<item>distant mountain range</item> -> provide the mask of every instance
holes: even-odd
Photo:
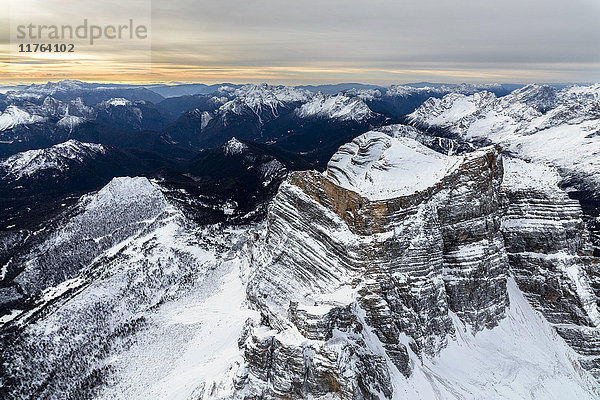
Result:
[[[600,388],[600,84],[558,86],[538,85],[451,85],[423,83],[385,87],[351,84],[294,87],[266,85],[157,85],[148,87],[64,81],[24,87],[0,95],[0,398],[10,399],[252,399],[502,399],[512,398],[599,399]]]

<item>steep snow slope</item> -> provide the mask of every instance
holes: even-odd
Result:
[[[14,256],[2,267],[15,275],[14,282],[18,284],[21,296],[36,298],[46,288],[75,277],[91,263],[98,255],[134,234],[153,224],[157,218],[168,211],[169,205],[160,191],[145,178],[116,178],[95,194],[82,197],[73,210],[73,215],[67,214],[66,219],[58,221],[49,221],[50,225],[34,233],[30,250]],[[41,239],[35,240],[36,235]]]
[[[427,125],[433,125],[446,127],[460,120],[470,116],[484,108],[489,107],[496,100],[496,96],[492,93],[486,92],[479,92],[469,96],[458,93],[452,93],[447,95],[440,99],[436,98],[430,98],[409,117],[414,121],[416,120],[416,115],[423,116],[426,121]]]
[[[210,398],[225,398],[234,392],[233,381],[243,362],[238,346],[238,337],[248,317],[259,318],[256,312],[244,307],[244,285],[240,277],[240,262],[236,259],[225,261],[198,283],[189,288],[185,295],[167,302],[146,315],[147,323],[151,328],[134,336],[135,344],[112,357],[111,365],[115,372],[110,384],[101,390],[97,399],[135,399],[156,398],[173,400],[177,399],[202,398],[200,393],[210,393]]]
[[[0,115],[0,131],[4,131],[12,128],[19,125],[25,125],[32,124],[45,121],[45,117],[37,115],[33,115],[15,106],[9,105]]]
[[[458,137],[453,137],[451,138],[443,135],[439,136],[433,135],[409,125],[399,124],[394,124],[390,125],[385,125],[374,130],[385,133],[386,135],[397,138],[406,138],[413,139],[439,153],[450,155],[456,155],[471,152],[475,150],[476,146]]]
[[[509,279],[507,285],[510,303],[505,317],[496,328],[473,335],[457,317],[452,318],[456,328],[456,338],[449,341],[447,348],[443,349],[437,358],[414,359],[415,373],[411,379],[396,383],[397,398],[442,400],[451,399],[598,399],[600,395],[596,382],[576,367],[577,357],[542,316],[531,307],[513,280]]]

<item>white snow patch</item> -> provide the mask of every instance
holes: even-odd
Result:
[[[371,131],[356,138],[350,143],[342,146],[332,157],[327,166],[326,176],[338,185],[358,193],[373,200],[385,199],[414,193],[432,186],[455,168],[462,162],[463,158],[444,155],[428,148],[413,139],[401,137],[395,138],[381,132]]]
[[[47,119],[38,115],[33,115],[13,105],[9,105],[4,111],[3,113],[0,113],[0,131],[2,131],[13,128],[19,125],[25,125],[32,124],[40,122],[43,122]]]
[[[51,287],[43,291],[42,300],[44,302],[48,302],[52,300],[61,296],[69,290],[76,288],[80,286],[86,282],[81,277],[77,277],[62,282],[58,285],[54,287]]]
[[[434,399],[438,400],[479,399],[495,400],[516,399],[552,399],[556,400],[585,399],[599,399],[600,393],[591,376],[579,366],[576,354],[558,335],[554,329],[540,314],[533,310],[517,287],[513,279],[508,279],[507,286],[511,305],[507,310],[507,315],[495,328],[472,334],[456,316],[452,315],[457,334],[456,340],[450,340],[448,346],[436,357],[432,359],[425,357],[422,363],[412,356],[413,376],[407,380],[402,377],[394,382],[394,399]]]
[[[16,309],[12,309],[11,312],[0,317],[0,326],[1,326],[11,321],[21,314],[23,310]]]
[[[112,106],[127,106],[132,104],[131,101],[128,100],[124,98],[112,98],[104,102],[104,104]]]
[[[555,168],[550,163],[538,163],[510,157],[503,157],[504,174],[503,185],[515,190],[520,189],[524,190],[535,189],[546,191],[552,188],[556,188],[560,179],[559,175]]]

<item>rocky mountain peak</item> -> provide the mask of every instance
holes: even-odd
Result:
[[[375,115],[366,104],[358,97],[351,97],[341,94],[335,96],[325,95],[318,93],[312,100],[299,107],[295,112],[301,118],[310,118],[308,117],[322,118],[346,121],[350,120],[355,121],[363,121],[369,119]]]
[[[43,170],[55,170],[59,172],[68,167],[69,162],[74,161],[82,162],[87,158],[92,158],[99,154],[105,153],[105,147],[99,144],[81,142],[71,139],[64,143],[58,144],[46,149],[31,150],[13,155],[0,162],[0,167],[8,174],[17,179],[32,175]]]
[[[223,145],[223,151],[225,155],[240,154],[241,154],[246,150],[248,149],[248,146],[234,137],[233,137]]]
[[[27,125],[45,121],[45,117],[38,115],[33,115],[26,111],[14,105],[9,105],[0,115],[0,131],[4,131],[15,127],[21,125]]]

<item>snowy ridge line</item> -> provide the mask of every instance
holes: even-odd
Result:
[[[50,169],[64,172],[72,161],[82,162],[86,159],[93,158],[106,153],[106,148],[100,144],[80,142],[71,138],[70,140],[45,149],[31,150],[15,154],[0,162],[0,170],[4,171],[5,175],[9,175],[16,179],[20,179],[31,176],[41,171]]]
[[[524,159],[535,161],[541,164],[549,163],[557,168],[560,174],[559,179],[583,181],[592,185],[593,190],[600,188],[600,182],[597,172],[600,168],[600,160],[597,156],[600,145],[600,83],[587,86],[572,86],[559,90],[548,86],[528,85],[500,98],[489,92],[482,92],[469,95],[454,93],[447,95],[440,99],[432,98],[424,103],[409,116],[409,121],[417,126],[442,128],[468,140],[487,140],[501,145],[506,151]],[[536,179],[544,179],[536,172]]]

